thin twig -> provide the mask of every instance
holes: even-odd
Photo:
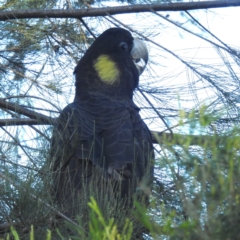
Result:
[[[88,26],[82,18],[79,18],[80,21],[89,32],[94,38],[95,40],[97,37],[95,35]]]
[[[165,125],[171,134],[173,134],[172,130],[171,129],[168,125],[164,118],[155,108],[151,102],[143,92],[141,89],[137,88],[138,90],[144,98],[152,108],[155,112]]]
[[[16,138],[9,132],[4,128],[2,126],[1,129],[9,136],[10,136],[17,145],[18,146],[19,146],[29,159],[36,168],[36,164],[32,158],[27,152],[17,138]]]

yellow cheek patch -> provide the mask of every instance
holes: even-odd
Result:
[[[99,77],[104,83],[112,85],[113,84],[117,82],[118,82],[119,76],[119,71],[115,62],[111,60],[111,58],[107,55],[100,55],[94,63],[94,67]]]

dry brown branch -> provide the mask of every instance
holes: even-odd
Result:
[[[27,109],[15,103],[10,103],[0,98],[0,108],[10,110],[28,117],[28,118],[0,119],[0,126],[9,126],[30,125],[28,126],[35,125],[51,125],[56,122],[57,118],[52,118],[36,112]],[[224,141],[223,137],[216,137],[205,135],[206,136],[198,135],[193,135],[170,133],[152,131],[153,139],[153,143],[157,143],[162,144],[165,142],[172,142],[173,145],[185,145],[186,143],[189,145],[196,145],[203,146],[208,141],[216,141],[219,143]]]
[[[42,10],[36,9],[20,11],[5,11],[0,13],[0,21],[11,20],[9,19],[38,18],[78,18],[86,17],[107,16],[109,13],[110,15],[121,14],[134,13],[156,11],[182,11],[202,9],[219,8],[238,6],[240,6],[240,0],[220,0],[218,1],[201,1],[176,3],[154,4],[139,4],[126,6],[98,8],[84,9],[72,10],[74,9],[62,10],[57,9],[47,10]]]
[[[151,131],[153,138],[153,143],[158,144],[162,144],[165,142],[172,142],[173,145],[185,145],[186,142],[189,145],[196,145],[203,146],[206,141],[210,141],[216,139],[216,137],[211,136],[207,135],[203,136],[204,135],[193,135],[170,133],[161,132]],[[45,125],[50,124],[48,125],[54,124],[54,122],[58,119],[56,118],[54,119],[49,117],[49,120],[48,120],[44,122],[40,120],[36,119],[0,119],[0,127],[3,126],[9,126],[30,125],[28,126],[35,125]],[[221,142],[225,139],[223,138],[218,136],[217,138],[217,142]],[[189,143],[189,139],[191,140]],[[47,115],[46,118],[48,118]]]
[[[47,122],[36,120],[38,119],[21,118],[14,118],[12,119],[0,119],[0,126],[17,126],[21,125],[22,126],[27,125],[31,126],[29,125],[45,125],[46,123]],[[50,118],[52,119],[49,119],[48,125],[51,122],[52,125],[54,123],[56,119]]]
[[[47,124],[51,124],[53,123],[55,119],[44,115],[36,112],[34,111],[29,110],[15,103],[11,103],[0,98],[0,108],[10,110],[16,113],[18,113],[30,118],[33,119],[37,120],[43,124],[43,123]]]

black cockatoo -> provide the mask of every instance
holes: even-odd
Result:
[[[51,167],[53,171],[53,187],[58,202],[69,217],[79,213],[76,209],[78,204],[89,201],[89,196],[94,196],[99,203],[104,200],[121,202],[121,206],[131,206],[134,195],[139,199],[143,196],[145,202],[153,180],[153,149],[151,133],[139,114],[139,108],[133,101],[133,93],[139,82],[139,76],[143,71],[148,60],[148,50],[141,40],[133,38],[130,32],[121,28],[111,28],[102,33],[93,43],[79,62],[74,71],[76,79],[75,85],[76,89],[74,101],[63,109],[54,128],[50,152],[51,158]]]

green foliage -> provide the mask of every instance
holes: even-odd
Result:
[[[80,227],[75,227],[77,234],[69,238],[73,240],[82,239],[88,240],[86,239],[92,240],[90,239],[99,240],[130,240],[132,236],[132,229],[133,231],[132,222],[127,218],[122,232],[123,233],[119,233],[118,228],[113,218],[111,218],[109,222],[105,220],[99,208],[97,203],[93,197],[88,204],[90,208],[91,212],[91,218],[89,224],[89,233],[87,236]],[[8,233],[6,237],[7,240],[12,236],[14,240],[21,240],[15,228],[11,226],[10,228],[11,234]],[[29,234],[29,240],[35,240],[34,228],[32,224],[31,226]],[[46,235],[46,240],[52,240],[52,232],[48,229]],[[57,235],[62,239],[66,239],[62,235],[60,229],[56,229]],[[72,225],[72,229],[74,229]]]
[[[158,171],[157,165],[161,166],[161,171],[165,174],[166,178],[160,177],[154,187],[149,210],[136,202],[132,213],[145,228],[145,232],[154,239],[239,239],[240,235],[237,227],[240,222],[240,202],[239,185],[240,173],[239,154],[240,144],[239,127],[237,126],[224,132],[211,132],[211,125],[215,124],[218,118],[207,113],[205,108],[201,108],[203,109],[197,118],[195,114],[182,114],[183,118],[180,122],[187,121],[195,121],[195,124],[190,124],[190,129],[183,130],[197,133],[197,135],[185,135],[187,139],[182,139],[177,134],[171,139],[163,139],[161,146],[163,150],[156,161],[156,175]],[[35,234],[32,226],[28,235],[22,233],[20,238],[20,228],[11,228],[11,233],[5,235],[6,239],[24,239],[37,240],[36,236],[41,232],[45,234],[47,240],[54,239],[66,239],[67,235],[69,239],[120,240],[128,240],[133,239],[133,231],[134,219],[123,215],[124,224],[121,223],[118,218],[111,216],[106,217],[103,213],[95,199],[91,198],[88,206],[90,211],[89,216],[89,222],[83,224],[81,217],[78,220],[78,227],[74,226],[70,223],[62,222],[60,225],[56,219],[56,224],[48,231],[49,219],[52,213],[44,220],[48,222],[42,226],[35,222]],[[24,209],[32,204],[26,205],[27,200],[26,195],[30,194],[29,190],[23,193],[15,195],[16,202],[20,207]],[[27,214],[30,222],[35,215],[35,210],[31,208],[30,212],[26,213],[21,212],[22,216],[27,220]],[[43,205],[39,204],[38,209],[44,209]],[[26,182],[25,189],[30,189]],[[47,213],[47,207],[43,212]],[[208,133],[208,135],[203,135],[203,133]],[[25,201],[25,205],[20,205]],[[33,181],[30,177],[29,182]],[[8,188],[12,187],[8,184]]]
[[[184,126],[181,131],[185,132],[185,138],[180,138],[180,135],[174,135],[172,139],[165,139],[162,145],[163,153],[156,162],[164,162],[164,170],[169,173],[166,178],[173,183],[168,190],[165,182],[165,192],[172,191],[172,197],[179,201],[169,201],[169,195],[165,194],[161,196],[161,200],[155,200],[161,202],[163,211],[160,218],[153,217],[154,221],[147,221],[146,217],[142,216],[143,222],[150,231],[152,236],[158,240],[167,236],[171,239],[239,239],[240,235],[237,226],[240,221],[240,204],[239,197],[240,161],[239,156],[240,144],[239,127],[237,126],[219,131],[216,128],[219,117],[209,113],[207,108],[204,105],[200,110],[198,115],[190,113],[189,115],[183,112],[179,115],[181,116],[180,125]],[[188,131],[196,135],[187,135]],[[190,123],[188,128],[186,128],[186,122]],[[155,209],[159,209],[156,204],[155,202]],[[161,192],[158,188],[156,191]],[[164,180],[162,182],[164,186]]]
[[[206,99],[207,105],[197,106],[191,111],[180,110],[178,126],[178,131],[172,128],[175,132],[171,138],[164,136],[159,139],[160,147],[156,146],[159,151],[156,161],[156,178],[149,210],[136,203],[133,215],[146,227],[146,234],[154,239],[240,239],[238,227],[240,222],[240,171],[239,156],[240,152],[239,119],[239,97],[238,93],[239,79],[237,74],[230,77],[234,68],[228,58],[237,62],[240,58],[233,58],[225,52],[224,62],[230,73],[223,71],[223,65],[207,66],[202,63],[197,64],[190,60],[186,68],[196,75],[189,80],[189,86],[179,81],[171,82],[171,76],[168,80],[174,87],[165,86],[165,81],[161,84],[163,68],[157,71],[159,77],[149,74],[150,81],[145,89],[156,103],[153,112],[158,109],[162,116],[170,122],[170,126],[175,124],[178,108],[172,105],[179,82],[183,85],[181,95],[191,107],[191,98],[186,96],[190,93],[197,97],[199,93],[190,89],[194,86],[202,88],[195,83],[202,82],[204,87],[217,94]],[[11,136],[1,130],[1,171],[4,175],[0,177],[0,227],[6,223],[14,223],[14,228],[0,229],[0,239],[26,239],[30,240],[55,239],[133,239],[135,219],[119,209],[117,215],[111,215],[107,205],[105,209],[100,208],[99,199],[91,200],[89,218],[85,223],[81,214],[77,221],[79,228],[56,217],[56,213],[51,207],[56,208],[48,190],[49,179],[44,160],[47,158],[48,141],[51,137],[51,132],[48,127],[36,126],[32,127],[16,126],[5,128]],[[7,98],[29,108],[56,116],[58,112],[73,95],[69,88],[73,84],[72,73],[77,61],[94,39],[78,19],[14,19],[0,23],[2,33],[1,37],[0,78],[1,98]],[[80,8],[84,5],[83,1],[58,1],[8,0],[1,2],[0,10],[52,9]],[[101,18],[97,21],[95,30],[92,18],[83,18],[96,35],[111,25]],[[160,31],[168,29],[160,20],[150,29],[155,35],[162,34]],[[11,118],[20,117],[17,113],[1,110],[2,118]],[[149,109],[150,107],[139,98],[139,107]],[[68,100],[63,103],[58,98],[61,93]],[[196,25],[196,22],[186,17],[184,12],[184,22],[191,22]],[[159,57],[162,53],[157,52],[157,62],[166,61]],[[121,0],[119,2],[138,3],[134,0]],[[162,122],[157,115],[156,123]],[[98,2],[90,0],[88,4]],[[153,119],[153,114],[146,117]],[[154,2],[170,2],[166,0]],[[149,34],[151,40],[156,40]],[[237,91],[233,91],[235,85]]]
[[[91,198],[91,200],[88,204],[92,211],[91,212],[91,220],[89,224],[89,228],[90,232],[89,235],[89,239],[104,240],[109,240],[113,239],[120,240],[129,240],[131,239],[132,229],[132,223],[127,218],[123,229],[123,230],[122,234],[119,233],[117,227],[116,223],[114,222],[114,218],[111,218],[109,222],[106,222],[94,198]]]

